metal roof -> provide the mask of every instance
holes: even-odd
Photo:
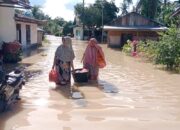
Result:
[[[122,16],[120,16],[112,21],[110,24],[111,24],[119,19],[123,19],[121,18],[126,17],[132,14],[138,15],[139,16],[143,18],[156,24],[159,26],[164,26],[164,24],[149,18],[142,15],[136,12],[129,12],[129,13]]]
[[[156,27],[142,26],[131,26],[133,27],[129,26],[125,27],[126,26],[104,26],[103,29],[106,30],[122,31],[131,31],[129,30],[134,31],[164,31],[168,29],[167,27]]]
[[[34,23],[40,25],[44,24],[48,21],[44,20],[40,20],[29,17],[23,15],[17,14],[15,14],[15,21],[23,22],[27,23],[25,22],[30,23]]]
[[[0,6],[3,7],[8,7],[17,8],[21,8],[30,9],[31,8],[29,0],[0,0]]]
[[[171,17],[176,17],[174,16],[180,15],[180,7],[179,7],[172,13]]]

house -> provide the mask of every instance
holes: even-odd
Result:
[[[107,37],[108,46],[113,47],[123,47],[123,46],[127,41],[128,40],[148,40],[146,39],[157,40],[158,38],[158,32],[161,32],[166,30],[167,28],[163,25],[151,19],[145,17],[135,12],[132,12],[120,17],[119,17],[111,22],[110,24],[103,27],[104,31],[107,31],[108,36]]]
[[[83,34],[84,34],[82,22],[81,24],[80,20],[76,14],[75,21],[76,25],[74,26],[73,31],[74,38],[78,40],[83,40]]]
[[[32,46],[37,45],[38,41],[38,26],[43,24],[43,21],[38,20],[25,14],[24,15],[16,14],[15,13],[15,7],[18,8],[29,8],[29,1],[27,0],[0,0],[0,43],[5,42],[11,42],[16,40],[20,42],[22,44],[23,48],[26,48]]]
[[[180,16],[180,8],[179,6],[176,10],[176,11],[173,12],[172,17]]]
[[[79,15],[76,15],[75,20],[75,24],[73,28],[73,34],[75,39],[80,40],[87,40],[88,39],[91,32],[85,25],[83,30],[83,25],[80,20],[78,16]]]
[[[16,31],[16,40],[17,40],[21,43],[24,48],[27,48],[32,46],[36,46],[42,42],[42,38],[39,38],[38,35],[39,35],[43,36],[40,34],[44,31],[37,26],[39,26],[43,24],[43,21],[39,20],[33,18],[28,16],[28,17],[23,15],[15,14],[14,21],[15,19]]]
[[[78,25],[74,27],[73,30],[73,34],[75,39],[79,40],[83,40],[83,27],[82,26],[78,26]]]

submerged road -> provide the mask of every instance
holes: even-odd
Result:
[[[91,129],[98,130],[180,130],[180,75],[164,71],[149,63],[142,62],[139,58],[132,58],[124,55],[118,50],[110,49],[105,45],[101,45],[105,54],[107,62],[107,68],[100,70],[100,75],[98,83],[81,84],[75,84],[72,79],[72,86],[57,86],[53,83],[49,83],[48,78],[48,74],[52,66],[53,59],[55,50],[62,40],[58,37],[48,36],[48,38],[52,43],[48,46],[44,47],[35,52],[29,53],[22,61],[21,65],[26,67],[25,71],[26,75],[27,81],[21,92],[21,96],[22,100],[17,103],[0,115],[0,130],[93,130]],[[87,44],[84,42],[73,40],[73,46],[76,57],[74,63],[76,68],[82,67],[81,58]]]

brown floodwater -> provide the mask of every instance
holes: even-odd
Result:
[[[0,130],[93,130],[155,130],[180,130],[180,75],[168,72],[160,69],[150,63],[145,63],[139,58],[133,58],[125,55],[117,49],[113,49],[107,48],[107,45],[101,45],[105,54],[107,62],[107,67],[100,70],[100,74],[98,83],[93,82],[86,84],[80,84],[74,83],[72,78],[72,84],[68,86],[57,86],[53,83],[49,83],[48,78],[48,74],[51,68],[55,50],[61,40],[60,38],[49,36],[49,40],[53,43],[43,49],[45,50],[38,53],[31,53],[26,57],[25,57],[20,65],[25,67],[26,79],[27,81],[21,92],[21,96],[22,100],[13,105],[5,112],[0,115]],[[82,68],[81,58],[87,44],[84,42],[73,40],[73,46],[76,57],[74,63],[76,68]]]

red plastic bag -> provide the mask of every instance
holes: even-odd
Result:
[[[58,73],[56,69],[52,69],[49,73],[49,80],[50,82],[54,82],[57,83],[58,81]]]

